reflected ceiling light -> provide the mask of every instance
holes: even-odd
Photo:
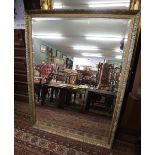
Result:
[[[119,49],[117,49],[116,48],[115,52],[119,53],[123,51]]]
[[[130,0],[129,2],[129,0],[127,1],[121,0],[123,1],[119,0],[121,1],[113,1],[107,0],[109,1],[97,2],[91,2],[87,5],[92,8],[92,7],[95,8],[111,7],[129,7]]]
[[[62,9],[63,6],[62,3],[55,3],[54,2],[53,9]]]
[[[122,56],[120,55],[115,56],[116,59],[122,59]]]
[[[126,34],[124,38],[124,42],[128,41],[128,34]]]
[[[107,4],[112,3],[130,3],[130,0],[105,0],[101,1],[101,0],[97,2],[90,2],[92,5],[92,3],[95,4],[106,4],[109,3]]]
[[[88,36],[84,37],[88,40],[92,40],[101,41],[121,41],[122,39],[123,38],[115,37],[111,37],[97,36]]]
[[[88,51],[92,50],[90,51],[98,50],[98,47],[94,46],[80,46],[77,45],[73,46],[73,49],[76,50],[90,50]]]
[[[82,56],[93,57],[102,57],[102,54],[100,53],[82,53]]]
[[[46,39],[62,39],[64,37],[60,34],[52,34],[48,33],[50,34],[32,34],[32,37]]]
[[[131,21],[130,19],[128,22],[129,26],[131,22]]]
[[[61,18],[52,18],[54,17],[50,18],[39,18],[35,17],[37,18],[32,18],[32,20],[41,21],[45,21],[48,20],[46,21],[55,20],[61,20]]]

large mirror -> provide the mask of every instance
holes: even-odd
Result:
[[[35,13],[26,14],[26,33],[27,59],[29,90],[29,100],[34,127],[43,130],[59,135],[96,145],[110,148],[113,141],[117,125],[127,81],[131,61],[136,40],[136,35],[138,34],[139,14],[120,15],[97,13],[94,14],[90,13],[73,14],[67,13],[46,13],[45,14]]]

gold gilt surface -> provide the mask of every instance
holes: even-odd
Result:
[[[104,147],[108,147],[106,141],[107,143],[108,138],[107,140],[107,137],[102,137],[102,139],[101,140],[93,138],[94,137],[90,137],[85,135],[80,135],[77,133],[69,132],[69,130],[67,131],[62,130],[62,128],[60,127],[51,126],[47,126],[46,123],[44,125],[41,121],[41,123],[38,121],[36,121],[36,125],[35,123],[34,128],[40,129],[54,134],[69,138],[83,142],[95,145]]]
[[[28,12],[25,14],[26,26],[25,24],[26,30],[25,29],[26,41],[26,50],[27,66],[28,84],[29,100],[29,104],[31,111],[31,120],[34,127],[40,129],[56,134],[88,143],[96,145],[103,146],[107,148],[111,148],[114,138],[118,123],[123,99],[126,86],[127,82],[128,75],[130,70],[130,65],[133,53],[137,43],[137,39],[139,34],[140,28],[140,12],[124,12],[117,12],[115,11],[106,13],[104,12],[96,12],[98,11],[92,12],[77,12],[59,11],[60,12],[47,11],[35,12],[37,11],[33,12]],[[50,128],[44,125],[39,125],[36,121],[35,103],[34,98],[34,93],[33,74],[34,76],[33,69],[32,40],[32,18],[34,17],[70,17],[74,18],[78,17],[85,18],[93,18],[91,17],[99,18],[103,18],[124,19],[131,19],[130,30],[128,36],[128,40],[126,48],[123,57],[123,61],[121,77],[118,90],[115,106],[114,112],[113,114],[111,128],[108,137],[104,139],[106,140],[100,141],[98,141],[94,139],[89,138],[85,138],[75,135],[63,132],[54,128]]]

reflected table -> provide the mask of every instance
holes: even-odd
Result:
[[[50,103],[51,101],[52,103],[54,94],[55,94],[55,100],[58,107],[59,108],[64,108],[64,106],[70,103],[72,98],[72,94],[76,95],[77,93],[80,94],[80,111],[83,112],[89,111],[90,105],[93,102],[97,100],[98,96],[103,96],[105,97],[106,109],[108,111],[110,111],[114,105],[114,104],[116,97],[116,92],[113,92],[105,90],[101,90],[95,89],[97,88],[92,89],[85,85],[76,85],[59,83],[55,82],[57,83],[43,84],[41,94],[41,103],[44,104],[46,96],[50,89]]]
[[[46,95],[48,92],[49,89],[50,91],[50,101],[53,101],[53,95],[55,92],[55,97],[58,108],[64,108],[65,105],[69,104],[72,98],[72,94],[74,94],[74,95],[78,93],[81,94],[80,101],[80,105],[81,113],[84,110],[86,98],[86,94],[88,86],[82,85],[63,84],[61,83],[52,83],[48,84],[45,84],[42,89],[42,104],[44,104]]]
[[[116,92],[113,92],[105,90],[92,89],[88,88],[90,89],[87,89],[87,94],[86,105],[85,110],[88,111],[89,111],[90,107],[90,104],[97,101],[99,98],[103,96],[104,98],[105,96],[105,101],[104,101],[106,108],[106,109],[109,113],[112,109],[114,105],[116,97]]]

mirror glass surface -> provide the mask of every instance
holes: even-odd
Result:
[[[130,4],[130,0],[81,0],[75,1],[77,0],[53,0],[53,9],[60,9],[58,10],[65,9],[67,10],[72,9],[96,9],[100,10],[98,9],[105,10],[129,10]]]
[[[93,143],[101,146],[108,138],[110,131],[117,93],[121,72],[124,52],[127,44],[130,25],[130,19],[97,18],[83,18],[75,17],[77,18],[45,17],[32,18],[32,40],[33,56],[34,78],[35,101],[36,107],[36,122],[37,126],[51,132],[78,140]]]

